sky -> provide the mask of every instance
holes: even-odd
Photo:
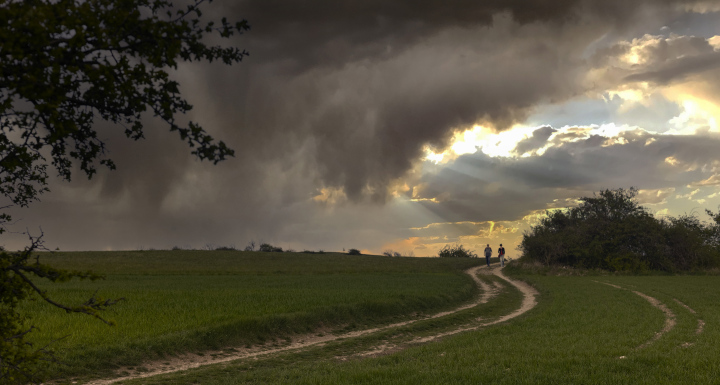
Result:
[[[720,2],[680,0],[494,0],[398,1],[361,0],[245,0],[213,2],[204,6],[205,17],[249,20],[251,31],[229,41],[251,53],[240,63],[230,67],[215,63],[184,63],[171,75],[181,83],[180,91],[195,108],[187,115],[236,151],[236,157],[216,165],[196,160],[184,143],[161,122],[147,117],[145,141],[125,140],[122,129],[100,121],[96,126],[118,170],[101,170],[91,181],[77,173],[72,181],[50,180],[50,192],[28,208],[10,208],[15,221],[2,241],[7,249],[21,248],[29,242],[21,232],[42,233],[48,250],[136,250],[232,246],[242,249],[252,240],[294,250],[340,251],[355,248],[374,255],[390,250],[406,255],[433,256],[445,245],[461,244],[479,254],[486,244],[504,244],[509,258],[517,257],[521,236],[549,210],[571,207],[582,197],[606,189],[637,187],[639,202],[657,216],[694,214],[706,221],[705,209],[720,209]]]

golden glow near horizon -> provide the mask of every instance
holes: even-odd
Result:
[[[434,222],[422,227],[409,228],[416,234],[407,238],[390,242],[383,245],[383,251],[388,250],[396,251],[405,254],[411,253],[416,256],[436,256],[438,251],[447,245],[460,244],[478,254],[488,243],[495,251],[500,243],[504,244],[509,251],[513,252],[522,239],[521,231],[526,227],[524,223],[517,221],[487,221],[483,222],[462,221],[458,222]]]

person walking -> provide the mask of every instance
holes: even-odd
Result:
[[[498,250],[499,258],[501,265],[501,267],[504,267],[505,259],[505,250],[501,243],[500,246]]]
[[[486,262],[488,267],[490,266],[490,258],[492,254],[492,250],[489,245],[488,243],[485,249],[484,248],[484,253],[486,258]]]

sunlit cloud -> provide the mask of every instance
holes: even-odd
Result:
[[[569,208],[574,207],[580,204],[582,202],[576,197],[571,198],[567,198],[561,199],[560,198],[554,199],[546,205],[546,209],[542,212],[548,211],[563,210]]]
[[[435,163],[436,164],[441,163],[445,157],[445,153],[436,153],[430,149],[426,147],[426,153],[425,160],[427,160]]]
[[[655,216],[662,217],[660,216],[665,216],[669,214],[669,209],[667,208],[663,208],[655,213]]]
[[[709,0],[704,1],[700,1],[685,5],[684,8],[686,11],[698,13],[709,13],[720,12],[720,5],[715,1]]]
[[[716,35],[708,39],[708,43],[713,47],[715,51],[720,51],[720,35]]]
[[[704,180],[688,185],[688,187],[709,186],[713,186],[720,185],[720,174],[715,174]],[[699,190],[696,190],[692,192],[695,193]]]
[[[539,210],[534,210],[522,217],[521,222],[527,223],[529,225],[533,226],[539,224],[541,219],[545,217],[548,210],[544,209],[537,209]]]
[[[719,132],[717,120],[714,114],[701,107],[701,102],[688,99],[682,101],[683,110],[681,114],[669,120],[669,124],[674,128],[666,132],[666,134],[692,135],[697,133],[698,131],[707,130],[714,132]]]
[[[653,89],[650,88],[649,83],[645,82],[639,82],[637,83],[621,85],[618,89],[606,91],[608,92],[602,96],[607,104],[615,98],[618,98],[622,100],[617,112],[619,113],[623,113],[627,112],[636,105],[641,104],[639,105],[649,106],[650,97],[653,93]]]
[[[312,201],[322,204],[330,206],[338,205],[347,201],[347,196],[343,190],[339,188],[328,187],[324,187],[319,190],[316,195],[312,197]]]
[[[637,200],[640,204],[647,205],[651,205],[666,204],[668,198],[672,196],[676,189],[673,186],[668,188],[656,189],[642,189],[638,190]]]
[[[517,125],[507,130],[498,132],[493,129],[483,126],[477,125],[473,127],[456,133],[453,137],[448,147],[444,152],[438,153],[434,152],[430,148],[426,148],[426,154],[425,159],[436,163],[434,164],[451,162],[459,156],[466,154],[473,154],[479,151],[491,157],[506,157],[529,156],[534,153],[529,153],[518,154],[514,152],[519,143],[530,138],[536,130],[546,126],[536,127]],[[535,153],[542,152],[543,148],[535,152]]]
[[[692,200],[695,195],[701,191],[698,189],[696,189],[686,194],[678,195],[675,196],[676,199],[685,199]]]

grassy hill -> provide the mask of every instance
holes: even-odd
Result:
[[[198,352],[230,346],[254,345],[321,328],[354,328],[384,323],[420,313],[440,310],[471,299],[478,289],[462,271],[480,262],[472,259],[429,259],[337,254],[268,253],[232,251],[178,251],[83,252],[42,254],[40,259],[52,265],[68,269],[90,270],[107,275],[104,281],[74,281],[62,284],[39,283],[55,299],[65,303],[80,302],[98,290],[98,295],[107,298],[126,298],[104,315],[117,323],[112,327],[90,317],[77,314],[67,314],[40,301],[29,302],[26,306],[32,317],[31,322],[39,328],[31,337],[38,346],[50,343],[63,365],[50,365],[49,370],[52,377],[102,372],[181,352]]]

